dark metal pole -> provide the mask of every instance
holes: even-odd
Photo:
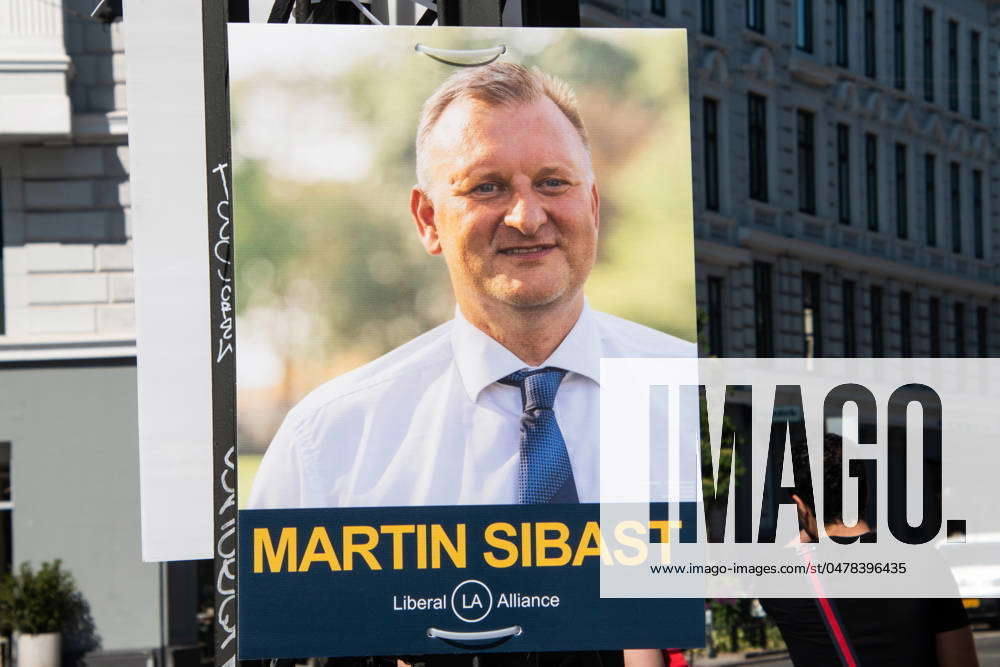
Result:
[[[437,0],[439,25],[456,26],[501,26],[501,5],[500,0]]]
[[[237,637],[237,552],[235,345],[235,305],[231,211],[232,171],[228,84],[227,4],[213,0],[202,0],[206,157],[208,229],[207,248],[209,276],[210,337],[206,344],[210,345],[212,364],[214,555],[215,615],[214,622],[215,666],[234,667],[236,663]]]
[[[522,0],[522,21],[524,26],[541,27],[580,27],[580,17],[579,0]]]

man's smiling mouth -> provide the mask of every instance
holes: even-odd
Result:
[[[502,254],[513,256],[520,256],[536,254],[550,250],[556,246],[553,244],[541,244],[537,245],[520,247],[504,248],[499,251]]]

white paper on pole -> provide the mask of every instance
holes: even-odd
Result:
[[[125,20],[131,187],[133,208],[138,366],[139,438],[142,553],[144,561],[181,560],[212,557],[212,421],[209,292],[207,253],[207,212],[201,0],[173,0],[169,2],[126,3]]]

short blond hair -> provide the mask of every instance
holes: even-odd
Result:
[[[423,105],[418,126],[416,142],[416,169],[419,187],[426,190],[427,182],[426,145],[430,135],[442,114],[451,103],[461,99],[468,99],[483,103],[489,107],[531,103],[545,96],[552,100],[574,127],[583,143],[589,161],[590,147],[587,131],[578,108],[576,94],[566,82],[537,68],[529,69],[513,63],[495,62],[490,64],[467,69],[454,73],[430,95]]]

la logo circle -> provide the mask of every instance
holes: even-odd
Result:
[[[451,595],[451,607],[456,616],[461,620],[469,623],[473,623],[483,620],[491,612],[493,604],[493,596],[488,586],[481,581],[469,579],[461,582],[454,589]]]

